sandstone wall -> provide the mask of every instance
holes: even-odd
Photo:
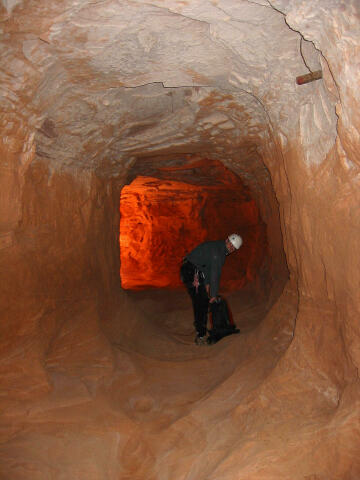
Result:
[[[236,375],[221,387],[205,381],[201,388],[209,394],[202,411],[187,415],[164,434],[172,440],[174,464],[178,455],[178,439],[191,438],[182,444],[183,453],[193,458],[198,436],[191,436],[209,411],[216,420],[212,430],[201,429],[204,452],[209,453],[214,441],[222,453],[229,445],[219,434],[225,427],[232,450],[221,455],[206,478],[315,478],[358,479],[360,330],[359,263],[359,148],[360,144],[359,93],[359,8],[357,2],[282,0],[205,4],[202,0],[190,2],[155,1],[118,4],[110,1],[95,3],[2,2],[0,9],[3,36],[2,117],[0,200],[0,276],[2,405],[6,411],[5,441],[21,430],[27,412],[21,410],[21,402],[50,394],[58,374],[80,379],[87,389],[86,402],[104,384],[111,389],[112,374],[127,365],[128,381],[146,389],[134,412],[123,394],[124,411],[140,422],[151,408],[150,392],[155,395],[143,372],[152,372],[140,355],[169,355],[169,347],[160,327],[143,322],[149,312],[138,312],[130,298],[120,292],[118,239],[120,189],[133,162],[150,156],[200,152],[209,158],[219,159],[240,175],[255,197],[268,228],[269,247],[272,257],[269,277],[276,283],[279,271],[286,275],[282,239],[291,283],[259,329],[243,341],[253,362],[247,374],[247,355],[240,356],[244,366],[230,365]],[[297,87],[294,79],[309,68],[323,70],[323,80]],[[132,459],[139,476],[153,472],[152,431],[144,448],[147,460],[145,468]],[[186,402],[180,399],[177,412],[171,410],[164,422],[172,422],[187,403],[198,401],[203,391],[193,396],[191,381]],[[177,464],[179,475],[199,476],[200,464]],[[137,352],[132,363],[122,351],[116,355],[109,341]],[[126,466],[129,479],[132,469],[112,439],[108,441]],[[164,475],[168,472],[167,453],[160,449]],[[138,430],[127,448],[133,450],[140,441]],[[182,359],[192,358],[186,345]],[[261,353],[272,368],[260,364]],[[218,405],[226,405],[220,419]],[[274,440],[278,451],[268,451]],[[156,414],[167,406],[160,402]],[[145,336],[137,339],[140,326]],[[242,393],[242,381],[249,389]]]
[[[358,179],[359,163],[358,145],[359,131],[359,120],[353,105],[359,105],[360,97],[353,81],[358,75],[346,61],[357,54],[358,47],[354,37],[355,17],[350,16],[335,2],[321,2],[311,21],[308,20],[309,8],[297,2],[285,6],[283,2],[273,2],[287,14],[286,20],[292,28],[299,29],[306,39],[312,41],[322,54],[320,58],[324,79],[323,84],[304,87],[313,90],[312,102],[300,106],[297,126],[291,134],[283,135],[288,121],[276,122],[280,132],[274,133],[275,160],[268,163],[280,203],[285,246],[290,273],[299,294],[299,312],[294,349],[300,349],[306,363],[316,363],[319,374],[328,376],[331,386],[342,384],[349,375],[356,379],[359,365],[359,350],[356,346],[360,332],[358,322],[353,320],[360,314],[357,289],[359,238],[356,232],[359,221],[358,205],[359,199]],[[314,310],[313,315],[309,314],[310,304]],[[310,351],[302,347],[309,344]]]
[[[105,300],[119,283],[118,274],[118,247],[115,241],[119,218],[113,203],[119,192],[112,183],[100,181],[92,173],[53,173],[45,162],[35,158],[33,147],[26,153],[2,151],[3,162],[7,167],[2,169],[1,183],[3,212],[1,228],[0,275],[0,300],[2,315],[1,329],[2,375],[2,392],[7,397],[25,397],[45,393],[50,389],[43,364],[45,355],[77,303],[87,298],[95,300],[99,294]]]

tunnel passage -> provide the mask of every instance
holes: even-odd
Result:
[[[205,158],[180,165],[160,168],[155,176],[138,176],[128,185],[123,187],[120,198],[120,245],[121,265],[120,272],[122,288],[127,289],[142,289],[150,287],[160,287],[175,288],[180,286],[179,267],[182,258],[198,244],[204,241],[224,239],[231,233],[238,232],[242,235],[244,242],[243,247],[224,266],[221,287],[224,291],[236,290],[256,279],[267,252],[266,226],[261,219],[257,205],[240,179],[218,161]]]
[[[358,58],[360,42],[358,1],[241,0],[180,2],[171,0],[97,1],[2,0],[0,8],[4,67],[0,70],[2,115],[0,212],[1,412],[0,478],[15,480],[59,479],[256,480],[358,480],[360,476],[359,443],[360,384],[359,209],[360,96]],[[122,291],[119,279],[119,201],[121,188],[139,176],[188,183],[183,178],[138,167],[147,157],[166,153],[198,152],[222,161],[248,184],[265,221],[273,284],[285,264],[282,239],[291,280],[269,306],[268,313],[255,329],[220,342],[205,352],[184,335],[192,329],[190,305],[188,310],[154,311],[154,290]],[[246,286],[230,299],[237,324],[257,314],[233,297],[246,294]],[[322,69],[322,79],[302,86],[295,84],[297,76]],[[186,292],[160,289],[163,298],[186,296]],[[128,174],[134,158],[139,171]],[[260,155],[271,177],[256,157]]]

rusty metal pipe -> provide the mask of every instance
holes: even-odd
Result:
[[[296,83],[299,85],[305,84],[322,78],[322,70],[317,70],[319,71],[312,72],[308,74],[296,77]]]

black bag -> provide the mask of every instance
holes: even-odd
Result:
[[[240,332],[240,330],[236,328],[227,304],[225,300],[219,297],[217,301],[210,304],[210,323],[211,327],[207,341],[210,344],[216,343],[222,338],[229,335]]]

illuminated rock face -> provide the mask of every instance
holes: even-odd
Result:
[[[279,0],[175,1],[171,0],[101,1],[3,0],[0,4],[1,29],[0,248],[0,478],[15,480],[43,479],[148,480],[359,480],[360,356],[360,234],[360,171],[359,0]],[[246,270],[246,286],[225,284],[235,322],[242,332],[223,340],[210,349],[193,346],[194,334],[190,301],[183,289],[125,291],[120,285],[119,197],[135,178],[150,177],[169,186],[190,185],[189,191],[225,191],[236,173],[255,202],[266,230],[267,254],[262,260],[251,257],[263,252],[264,231],[253,244],[248,266],[259,262],[259,268]],[[295,77],[322,69],[322,80],[297,86]],[[207,159],[206,167],[188,169],[188,163],[196,158]],[[224,173],[215,161],[220,161],[231,173]],[[223,193],[208,199],[217,205]],[[244,283],[244,274],[228,276]],[[159,246],[165,257],[169,243]],[[210,175],[222,181],[218,184],[208,181]]]
[[[120,199],[120,241],[121,263],[121,281],[123,288],[128,289],[151,287],[179,287],[181,283],[179,276],[179,266],[183,257],[202,241],[224,239],[231,233],[237,232],[242,235],[244,242],[243,247],[224,264],[221,287],[224,291],[235,290],[256,279],[267,252],[266,229],[264,224],[261,220],[257,206],[239,179],[227,172],[219,163],[204,159],[201,163],[188,167],[188,170],[215,168],[225,176],[213,179],[214,185],[198,185],[205,180],[195,174],[198,181],[192,184],[183,182],[146,177],[137,177],[130,185],[123,187]],[[179,174],[183,176],[186,171],[183,167]],[[176,169],[172,169],[173,175],[177,173]]]

